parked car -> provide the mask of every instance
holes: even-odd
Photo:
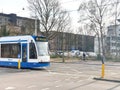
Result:
[[[65,51],[66,52],[61,51],[57,51],[56,54],[57,55],[62,56],[64,53],[64,56],[69,56],[69,52]]]
[[[97,54],[94,52],[87,52],[88,54],[88,56],[97,57]]]
[[[63,51],[56,51],[56,55],[62,56],[63,55]]]
[[[70,53],[71,56],[79,56],[80,55],[80,51],[78,50],[72,50]]]

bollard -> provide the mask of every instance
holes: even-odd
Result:
[[[22,68],[21,67],[21,63],[19,58],[18,63],[18,69]]]
[[[101,78],[105,78],[104,77],[105,72],[104,74],[105,66],[103,63],[102,66]]]

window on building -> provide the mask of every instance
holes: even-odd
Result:
[[[108,33],[109,32],[113,31],[113,29],[108,29]]]
[[[0,18],[0,24],[2,24],[2,18]]]
[[[1,44],[1,57],[4,58],[18,58],[18,55],[20,55],[20,45],[18,44]]]
[[[118,37],[118,40],[120,40],[120,37]],[[119,35],[120,35],[120,34],[119,33]]]
[[[116,52],[116,50],[114,49],[112,49],[112,53]]]

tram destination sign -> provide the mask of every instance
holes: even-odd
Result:
[[[46,41],[46,38],[44,37],[36,37],[36,41]]]

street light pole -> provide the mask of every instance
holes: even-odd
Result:
[[[35,10],[35,36],[37,36],[37,15]]]
[[[35,34],[37,37],[37,17],[35,17]]]

